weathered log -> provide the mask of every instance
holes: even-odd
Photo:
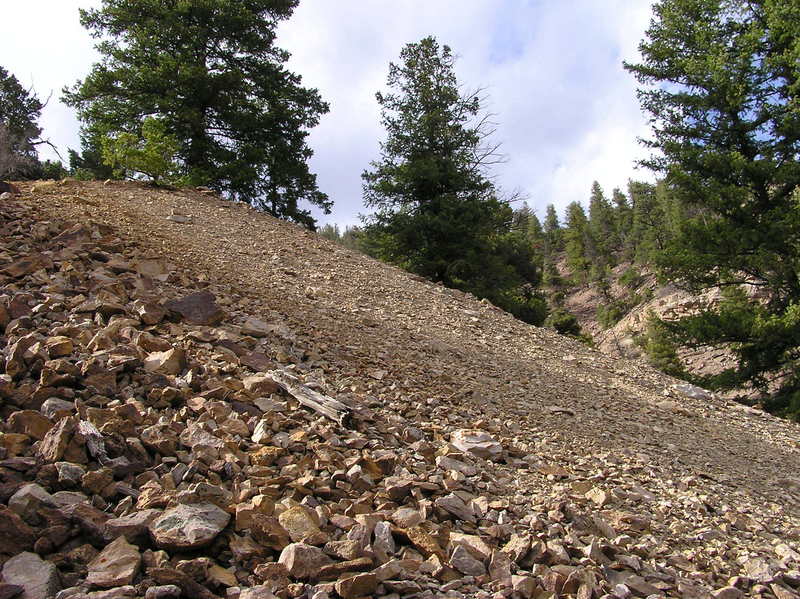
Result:
[[[344,426],[348,425],[351,413],[349,407],[337,400],[316,391],[301,383],[299,379],[293,375],[281,370],[275,370],[267,373],[281,388],[303,405]]]

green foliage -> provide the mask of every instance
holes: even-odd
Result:
[[[625,249],[629,244],[629,235],[630,237],[633,221],[633,213],[627,196],[616,187],[612,193],[613,209],[612,213],[613,225],[615,231],[618,248],[624,253]]]
[[[653,138],[649,145],[656,151],[646,164],[664,173],[670,195],[691,209],[676,237],[657,253],[661,275],[694,291],[720,285],[733,289],[748,283],[762,292],[759,301],[733,290],[719,307],[670,326],[675,336],[688,344],[727,345],[738,357],[738,368],[716,378],[717,387],[726,388],[754,385],[773,398],[766,403],[788,411],[799,390],[800,342],[797,308],[800,298],[800,208],[796,199],[800,180],[798,149],[800,145],[800,6],[796,2],[729,0],[662,0],[654,6],[655,16],[640,47],[643,62],[626,66],[642,84],[639,94],[643,108],[653,115]]]
[[[653,115],[653,155],[646,164],[665,173],[669,194],[691,209],[676,236],[657,255],[661,275],[695,291],[719,285],[730,290],[719,307],[670,325],[673,335],[686,345],[727,346],[738,357],[738,367],[714,379],[718,389],[754,385],[773,398],[766,403],[788,411],[800,387],[797,376],[800,354],[800,327],[797,316],[800,293],[800,210],[796,196],[800,185],[800,119],[798,115],[800,80],[800,6],[795,2],[730,0],[662,0],[654,6],[655,16],[640,47],[644,62],[626,66],[643,85],[639,93],[643,108]],[[761,300],[746,296],[740,287],[746,283],[760,290]]]
[[[337,224],[327,224],[318,230],[318,233],[325,238],[340,244],[349,249],[366,253],[363,246],[362,239],[362,229],[356,226],[347,226],[342,233]]]
[[[598,305],[596,309],[596,317],[600,325],[605,329],[607,329],[617,324],[621,320],[637,306],[651,299],[652,291],[648,290],[643,293],[630,293],[623,297],[611,300],[603,304]]]
[[[618,281],[620,285],[628,289],[634,289],[640,286],[644,282],[644,278],[639,270],[632,266],[626,269],[620,276]]]
[[[543,301],[535,293],[541,274],[534,261],[533,251],[521,224],[512,228],[514,214],[509,205],[498,199],[493,184],[484,171],[498,159],[495,145],[487,144],[487,120],[481,114],[481,98],[476,94],[462,95],[454,72],[454,57],[450,48],[430,37],[403,47],[400,64],[390,63],[388,81],[389,92],[377,94],[387,138],[381,145],[381,156],[363,175],[365,204],[376,212],[366,219],[362,238],[365,252],[438,282],[472,293],[530,322],[541,323]]]
[[[122,177],[144,175],[157,185],[176,182],[178,169],[174,159],[180,146],[177,139],[167,133],[167,126],[163,119],[148,116],[142,123],[141,136],[131,133],[122,133],[104,138],[101,143],[103,162],[113,168],[116,174]]]
[[[38,166],[36,147],[40,142],[41,130],[37,124],[43,105],[31,91],[25,89],[15,76],[0,66],[0,178],[18,179],[30,177]]]
[[[511,230],[527,236],[529,227],[530,227],[531,217],[535,215],[526,202],[524,202],[520,208],[513,210],[512,217]]]
[[[550,256],[563,249],[563,233],[554,204],[548,204],[546,208],[546,213],[543,228],[545,246],[544,251],[546,256]]]
[[[632,306],[623,300],[614,300],[607,303],[598,305],[596,309],[596,317],[598,322],[604,329],[608,329],[618,323],[630,310]]]
[[[643,264],[651,264],[659,252],[663,252],[678,236],[686,218],[685,207],[675,196],[664,180],[654,184],[631,181],[628,187],[632,205],[630,217],[631,227],[626,242],[625,255]]]
[[[650,364],[665,373],[680,378],[689,378],[677,354],[678,344],[676,338],[672,335],[668,326],[657,318],[651,313],[644,336],[639,341]]]
[[[306,142],[309,130],[328,109],[316,90],[302,87],[300,77],[284,68],[290,54],[274,45],[278,24],[290,17],[299,0],[250,0],[240,3],[229,0],[176,1],[152,0],[104,0],[99,9],[81,10],[81,22],[100,41],[97,47],[102,57],[83,81],[64,91],[64,102],[77,109],[84,124],[84,134],[96,148],[102,138],[138,133],[149,115],[163,119],[168,133],[180,142],[177,154],[178,173],[187,183],[205,185],[271,213],[313,227],[315,222],[309,210],[299,207],[305,201],[328,213],[332,202],[317,188],[316,177],[308,171],[307,161],[312,153]]]
[[[550,313],[545,322],[545,326],[554,328],[558,333],[575,337],[581,337],[581,328],[576,316],[562,308],[558,308]]]
[[[112,167],[103,162],[102,149],[102,138],[98,135],[93,135],[85,131],[81,136],[81,154],[72,149],[68,149],[69,166],[69,170],[72,176],[78,180],[86,181],[91,180],[104,180],[117,178]]]
[[[610,201],[606,198],[600,185],[595,181],[592,186],[589,207],[589,219],[588,226],[592,244],[586,249],[591,250],[593,254],[590,258],[598,274],[594,277],[595,281],[601,274],[615,263],[614,254],[619,245],[614,210]]]
[[[57,161],[45,160],[44,162],[40,162],[37,167],[35,173],[35,178],[46,180],[60,180],[68,176],[69,172],[64,166],[61,161]]]
[[[590,235],[589,223],[583,207],[577,202],[572,202],[566,208],[566,221],[563,235],[565,242],[565,247],[567,258],[567,264],[576,282],[581,283],[586,282],[589,275],[589,269],[591,264],[589,251],[592,246]]]

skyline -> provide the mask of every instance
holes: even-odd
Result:
[[[622,60],[637,60],[637,47],[651,14],[650,2],[576,0],[566,7],[560,2],[522,0],[420,3],[414,0],[368,0],[333,3],[322,0],[302,0],[291,19],[278,27],[277,45],[293,53],[287,67],[302,76],[304,85],[317,88],[332,108],[308,137],[314,153],[309,166],[317,174],[319,187],[335,201],[332,214],[326,216],[314,211],[320,224],[357,225],[357,214],[366,212],[361,202],[361,174],[379,155],[379,142],[385,137],[375,93],[384,89],[390,61],[398,62],[401,47],[431,34],[454,50],[459,83],[467,89],[482,88],[488,97],[485,110],[493,114],[498,127],[492,141],[501,143],[507,161],[491,170],[499,187],[507,193],[520,192],[541,218],[548,203],[554,203],[561,213],[570,201],[587,202],[592,182],[597,179],[608,195],[614,187],[624,188],[629,178],[652,180],[652,175],[633,166],[647,152],[635,141],[650,131],[635,96],[636,81],[622,69]],[[94,41],[78,22],[78,8],[99,7],[99,0],[49,0],[10,7],[10,21],[18,25],[0,38],[1,64],[44,100],[53,93],[40,121],[44,137],[53,141],[66,161],[66,148],[78,148],[78,123],[72,110],[60,103],[61,89],[86,75],[98,56],[93,49]],[[50,45],[46,53],[28,33],[33,23]]]

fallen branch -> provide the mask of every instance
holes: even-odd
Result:
[[[284,371],[275,370],[267,373],[270,378],[301,404],[312,409],[343,426],[347,426],[350,418],[350,409],[344,404],[332,398],[318,392],[301,383],[298,378]]]

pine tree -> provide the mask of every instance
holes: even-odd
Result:
[[[564,232],[565,246],[567,257],[567,264],[573,276],[577,282],[582,283],[586,281],[589,275],[590,261],[587,257],[591,245],[590,238],[589,223],[583,206],[577,202],[572,202],[567,206]]]
[[[563,233],[554,204],[547,204],[545,219],[543,227],[545,239],[545,254],[549,256],[563,249]]]
[[[619,188],[615,188],[612,193],[613,211],[613,226],[615,235],[616,250],[624,252],[632,226],[632,211],[625,194]]]
[[[532,210],[528,221],[527,238],[539,255],[544,255],[544,231],[541,222],[535,213]]]
[[[617,244],[613,209],[599,184],[596,180],[592,186],[589,207],[589,235],[591,246],[586,249],[591,254],[586,257],[592,262],[593,280],[605,279],[606,273],[615,262],[613,253]]]
[[[497,146],[488,142],[488,123],[481,111],[481,98],[477,93],[461,95],[454,69],[454,57],[450,48],[429,37],[403,47],[400,64],[390,63],[388,81],[389,93],[377,93],[387,138],[381,145],[381,156],[363,175],[365,204],[377,211],[366,220],[365,245],[370,253],[421,275],[485,298],[530,322],[542,319],[539,300],[534,291],[541,277],[532,258],[532,250],[523,237],[512,230],[513,211],[508,204],[499,200],[486,169],[498,159]]]
[[[642,63],[625,65],[642,84],[639,94],[643,108],[652,115],[653,138],[649,145],[656,151],[645,163],[664,174],[670,195],[690,210],[676,237],[657,257],[662,275],[693,291],[716,287],[730,290],[720,306],[671,325],[671,330],[686,343],[698,347],[724,344],[738,356],[738,366],[712,381],[725,388],[751,384],[763,390],[768,408],[800,416],[800,161],[800,120],[797,107],[800,100],[800,8],[798,2],[733,0],[661,0],[654,5],[654,17],[640,47]],[[763,299],[754,299],[743,292],[743,284],[759,290]]]
[[[513,231],[519,231],[524,232],[527,236],[531,215],[532,217],[533,213],[526,201],[521,206],[513,211],[512,222],[511,227]]]
[[[290,17],[299,0],[271,0],[179,2],[160,0],[104,0],[100,9],[81,10],[81,23],[102,41],[97,46],[102,58],[85,80],[64,93],[65,103],[78,109],[85,126],[83,135],[97,147],[101,138],[129,133],[141,137],[141,128],[146,116],[159,117],[166,125],[166,134],[180,141],[176,164],[186,183],[206,185],[281,217],[314,227],[313,216],[299,205],[303,200],[328,212],[332,202],[317,188],[316,177],[308,171],[307,161],[312,153],[306,142],[308,131],[328,109],[316,90],[302,87],[300,77],[284,68],[290,54],[274,45],[277,24]]]

